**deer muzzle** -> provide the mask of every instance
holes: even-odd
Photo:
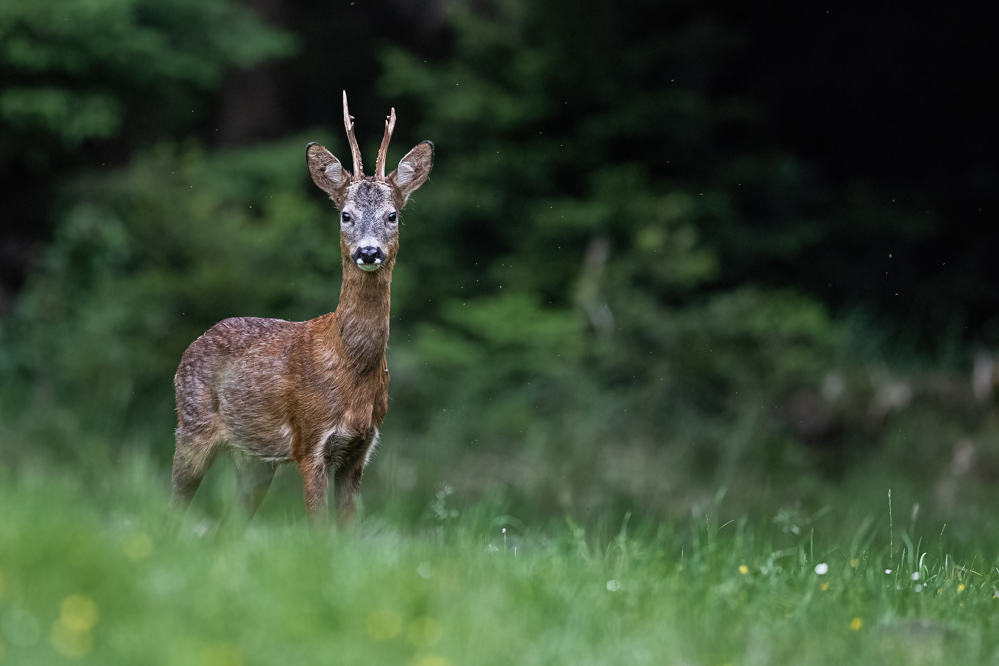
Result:
[[[352,258],[356,265],[363,270],[370,272],[378,270],[381,266],[385,258],[385,253],[380,247],[368,245],[360,247],[354,251]]]

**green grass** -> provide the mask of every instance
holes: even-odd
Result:
[[[754,514],[754,507],[740,506],[733,521],[717,518],[728,510],[721,498],[689,519],[631,525],[625,516],[604,516],[583,527],[570,519],[524,526],[487,501],[435,512],[416,524],[401,524],[374,513],[350,533],[308,528],[302,515],[265,513],[245,531],[209,522],[198,507],[178,526],[167,511],[166,473],[142,464],[122,465],[111,483],[87,485],[71,476],[27,470],[0,473],[0,664],[162,664],[227,666],[265,664],[706,664],[857,664],[990,663],[999,648],[996,549],[948,542],[947,532],[917,538],[897,526],[889,533],[886,507],[859,524],[835,520],[857,508],[834,505],[804,529],[786,530],[788,522]]]

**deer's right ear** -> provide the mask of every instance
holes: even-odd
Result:
[[[352,176],[331,153],[318,143],[313,142],[307,145],[307,161],[310,174],[315,184],[329,195],[339,209],[342,205]]]

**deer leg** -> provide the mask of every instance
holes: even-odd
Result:
[[[173,493],[173,502],[175,507],[184,508],[190,503],[198,488],[206,471],[213,461],[217,452],[214,442],[206,441],[186,433],[178,428],[177,439],[172,471]]]
[[[362,475],[364,467],[364,460],[359,460],[351,464],[346,465],[335,473],[334,480],[334,500],[337,524],[341,528],[345,527],[351,523],[355,513],[357,496],[359,495]]]
[[[306,512],[313,522],[326,523],[328,509],[327,496],[329,481],[329,468],[324,456],[319,455],[315,458],[306,457],[298,461],[303,480]]]
[[[245,520],[249,522],[258,509],[266,494],[273,479],[276,469],[276,463],[268,462],[244,453],[236,452],[234,456],[237,473],[237,487]]]

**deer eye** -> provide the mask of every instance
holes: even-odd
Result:
[[[397,221],[397,213],[395,212],[390,212],[387,217],[388,221],[393,223]]]
[[[348,223],[351,221],[351,217],[349,213],[345,212],[343,212],[341,216],[341,218],[344,223]]]

